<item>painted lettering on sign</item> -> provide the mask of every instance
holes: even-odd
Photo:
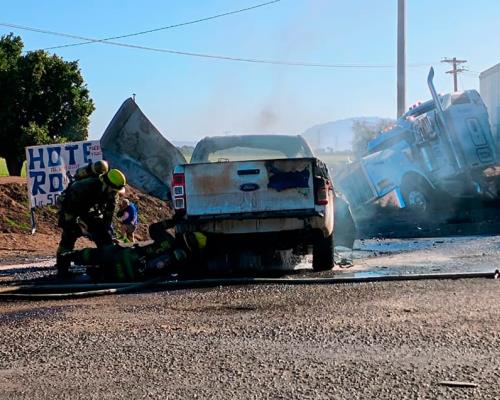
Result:
[[[28,188],[31,207],[37,207],[47,205],[55,205],[59,194],[65,189],[69,182],[68,173],[72,175],[80,167],[102,159],[102,153],[99,140],[87,141],[27,147],[26,149]]]

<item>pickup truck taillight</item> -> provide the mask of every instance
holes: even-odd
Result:
[[[322,178],[317,180],[316,195],[316,199],[315,204],[318,205],[327,205],[328,203],[328,193],[331,188],[331,186],[330,181],[324,178]]]
[[[185,181],[185,177],[184,173],[174,173],[172,180],[172,194],[173,204],[175,212],[180,214],[185,213],[186,209],[186,200]]]

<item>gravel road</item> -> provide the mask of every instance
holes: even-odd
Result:
[[[253,286],[184,290],[54,302],[0,302],[0,399],[55,399],[59,398],[110,399],[162,398],[179,399],[264,399],[500,399],[500,309],[498,305],[500,281],[491,279],[456,280],[341,284],[326,286]],[[377,240],[360,242],[354,254],[354,267],[336,272],[340,276],[371,274],[470,271],[493,271],[500,268],[500,236],[409,240]],[[53,260],[33,260],[31,264],[0,266],[0,284],[16,279],[51,278]],[[453,388],[439,385],[440,380],[476,383],[476,388]]]
[[[500,310],[497,303],[500,292],[498,280],[472,279],[468,280],[369,283],[326,286],[256,286],[150,293],[61,302],[5,303],[0,305],[0,399],[67,398],[123,399],[127,398],[216,399],[241,398],[323,399],[334,398],[359,399],[385,398],[400,399],[500,399]],[[438,385],[441,380],[460,380],[478,384],[478,388],[451,388]]]

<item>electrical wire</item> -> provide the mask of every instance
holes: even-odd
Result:
[[[113,41],[96,39],[82,36],[20,25],[8,23],[0,22],[0,26],[50,35],[64,37],[115,46],[169,54],[228,61],[249,63],[304,67],[329,68],[336,68],[381,69],[393,69],[396,65],[384,64],[332,64],[311,62],[270,60],[238,57],[192,52],[136,45]],[[417,64],[408,64],[407,67],[428,67],[430,63],[419,63]]]
[[[256,9],[262,7],[270,5],[282,1],[280,0],[273,0],[265,3],[258,4],[253,6],[223,13],[199,19],[189,21],[166,26],[147,30],[123,35],[109,37],[101,39],[95,40],[89,40],[84,42],[74,43],[63,45],[54,46],[45,48],[42,50],[51,50],[61,48],[71,47],[113,40],[137,36],[160,31],[170,29],[176,28],[189,25],[207,21],[223,17]]]
[[[480,75],[480,72],[468,69],[465,69],[464,72],[466,74],[472,75],[476,75],[476,76]]]

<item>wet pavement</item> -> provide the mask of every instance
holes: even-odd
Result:
[[[290,278],[296,275],[311,277],[319,276],[324,277],[372,277],[392,275],[410,275],[430,273],[469,273],[473,272],[490,273],[500,269],[500,236],[468,236],[466,237],[451,237],[408,239],[378,239],[356,240],[354,250],[337,248],[337,265],[334,270],[321,273],[313,273],[311,267],[311,256],[306,257],[294,267],[294,271],[288,274]],[[0,266],[0,283],[29,280],[49,280],[55,278],[54,259],[36,259],[31,262]],[[345,265],[340,265],[340,259]]]
[[[363,241],[359,247],[355,247],[354,256],[354,267],[351,272],[362,272],[381,275],[396,274],[449,273],[492,272],[500,268],[500,236],[469,236],[467,237],[446,237],[423,239],[394,239]],[[369,253],[368,257],[361,253]]]

